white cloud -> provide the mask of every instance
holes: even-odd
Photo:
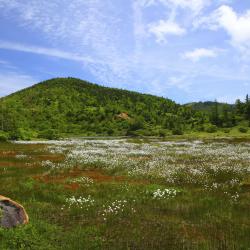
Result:
[[[250,44],[250,10],[246,11],[246,13],[241,15],[237,15],[237,14],[231,7],[227,6],[223,5],[225,6],[222,6],[214,13],[216,17],[218,24],[218,26],[224,28],[228,33],[231,37],[234,44],[241,45],[245,46]]]
[[[169,0],[172,4],[181,8],[188,8],[192,10],[195,14],[197,14],[204,8],[210,4],[210,1],[208,0]]]
[[[194,24],[196,28],[199,27],[204,27],[208,28],[212,30],[224,29],[231,38],[231,44],[241,50],[245,52],[250,50],[250,10],[247,10],[245,13],[239,14],[231,7],[226,5],[222,5],[211,14],[207,17],[203,17]]]
[[[211,1],[209,0],[149,0],[147,1],[143,1],[145,7],[147,7],[151,5],[162,4],[169,8],[175,8],[188,9],[192,11],[194,15],[196,15],[200,13],[205,7],[210,5]]]
[[[206,57],[211,58],[217,57],[217,53],[214,49],[198,48],[192,51],[185,52],[183,55],[183,57],[192,61],[195,62],[199,61],[201,59]]]
[[[156,22],[150,23],[148,26],[148,31],[152,34],[154,34],[158,43],[163,43],[167,41],[167,36],[171,35],[175,35],[180,36],[187,33],[187,28],[192,22],[193,18],[200,15],[204,8],[210,5],[211,1],[209,0],[155,0],[147,1],[139,1],[143,7],[149,7],[155,5],[164,10],[166,14],[166,18],[160,19]],[[182,21],[185,20],[185,22]]]
[[[176,23],[172,21],[164,20],[160,20],[159,22],[150,24],[148,27],[149,32],[155,35],[156,39],[156,40],[158,43],[162,43],[166,42],[167,38],[167,36],[172,35],[180,36],[185,34],[186,32],[187,31],[183,28],[182,28]]]

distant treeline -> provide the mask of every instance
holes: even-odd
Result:
[[[107,135],[118,136],[122,135],[135,136],[139,135],[146,136],[164,136],[168,134],[181,134],[192,131],[204,131],[211,132],[215,131],[219,128],[230,128],[239,125],[246,127],[249,125],[250,117],[250,104],[247,96],[245,103],[237,100],[235,105],[222,105],[216,102],[208,109],[197,110],[193,105],[180,105],[168,99],[151,95],[138,93],[130,91],[104,87],[74,78],[56,78],[38,84],[0,99],[0,138],[5,139],[23,139],[40,138],[55,139],[62,136],[81,135],[86,136]]]

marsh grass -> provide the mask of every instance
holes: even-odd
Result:
[[[210,141],[204,142],[182,141],[135,140],[58,142],[49,145],[32,143],[26,144],[0,144],[0,194],[10,197],[24,205],[30,217],[30,224],[10,230],[0,229],[0,249],[190,249],[250,249],[250,210],[249,141]],[[176,190],[176,195],[162,195],[164,190]],[[80,200],[69,205],[71,199]],[[48,160],[53,164],[42,164]]]

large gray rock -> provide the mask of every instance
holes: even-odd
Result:
[[[0,227],[9,228],[15,227],[15,226],[23,224],[27,224],[29,220],[28,216],[24,208],[19,204],[6,197],[0,195]]]

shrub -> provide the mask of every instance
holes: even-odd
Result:
[[[204,130],[204,126],[203,125],[199,125],[196,127],[196,131],[201,132],[205,131]]]
[[[29,140],[33,137],[33,133],[29,130],[23,129],[24,128],[20,128],[16,129],[17,130],[11,132],[9,138],[9,139],[14,140]]]
[[[239,126],[238,131],[242,133],[247,133],[248,131],[248,129],[244,127],[240,127]]]
[[[209,133],[213,133],[217,131],[217,126],[210,124],[206,127],[205,131]]]
[[[175,135],[183,135],[183,131],[179,128],[175,128],[172,130],[172,134]]]
[[[166,132],[163,130],[159,130],[159,136],[161,137],[165,137],[166,136]]]
[[[224,128],[223,131],[225,133],[230,133],[230,129],[228,128]]]
[[[112,128],[108,128],[107,133],[109,136],[110,136],[114,134],[114,130]]]
[[[129,129],[127,130],[132,131],[137,131],[135,130],[143,129],[144,127],[144,123],[142,119],[138,118],[135,119],[130,121],[129,125]]]
[[[6,133],[0,132],[0,142],[6,142],[8,139],[8,135]]]
[[[38,134],[38,138],[41,138],[51,140],[56,140],[60,138],[60,136],[58,132],[59,131],[57,131],[53,129],[49,129],[47,130],[42,131]]]

